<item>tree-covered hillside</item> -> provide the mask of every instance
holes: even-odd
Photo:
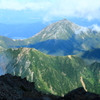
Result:
[[[83,86],[86,91],[90,91],[93,92],[98,93],[97,88],[95,88],[95,85],[98,85],[99,88],[99,85],[97,84],[92,72],[89,68],[84,62],[82,59],[74,55],[62,56],[51,56],[44,54],[40,52],[35,49],[29,48],[20,48],[18,49],[7,49],[9,50],[5,51],[6,57],[10,60],[6,68],[7,69],[6,73],[10,73],[13,75],[21,76],[22,78],[26,77],[27,79],[28,80],[33,82],[34,80],[35,84],[35,87],[39,90],[48,93],[48,92],[56,95],[60,95],[62,96],[68,92],[78,87],[79,87]]]

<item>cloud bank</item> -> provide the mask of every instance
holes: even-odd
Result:
[[[32,2],[32,0],[0,0],[0,9],[6,9],[6,10],[19,10],[20,11],[20,10],[34,10],[34,11],[37,11],[37,10],[44,10],[45,8],[48,8],[50,4],[50,2],[46,1],[45,2],[43,1],[43,2],[37,2],[35,1],[35,2]],[[33,0],[34,1],[34,0]],[[38,1],[38,0],[37,1]]]
[[[89,21],[95,19],[100,19],[100,0],[0,0],[0,9],[9,10],[15,10],[19,11],[24,10],[32,10],[34,14],[36,11],[39,14],[41,11],[43,18],[43,20],[46,21],[50,20],[54,17],[74,17],[87,19]]]
[[[91,26],[92,31],[95,31],[100,32],[100,26],[99,26],[96,24],[95,24]]]
[[[52,9],[49,13],[50,15],[55,16],[64,16],[71,17],[75,17],[82,18],[90,20],[89,21],[94,19],[97,18],[95,19],[100,19],[99,15],[100,17],[100,0],[95,0],[97,1],[93,0],[56,0],[56,2],[52,4],[56,4],[54,5],[53,5]]]

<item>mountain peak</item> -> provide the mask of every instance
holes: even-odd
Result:
[[[77,24],[73,23],[70,21],[66,19],[62,19],[62,20],[56,22],[53,24],[57,24],[60,26],[66,26],[67,25],[68,26],[74,24],[75,25]],[[59,25],[59,24],[60,24],[61,25]]]
[[[61,39],[66,40],[70,38],[75,34],[74,30],[78,28],[76,27],[80,27],[79,26],[73,23],[66,19],[62,19],[64,20],[61,20],[51,24],[45,28],[37,34],[31,38],[37,38],[38,41],[44,41],[50,39]]]
[[[70,23],[72,22],[66,19],[59,20],[62,22],[70,22]]]
[[[30,39],[30,42],[35,43],[48,40],[52,39],[59,40],[59,39],[62,40],[67,40],[71,38],[73,38],[73,37],[75,34],[86,33],[88,32],[88,28],[80,26],[66,19],[62,19],[64,20],[61,20],[51,24],[45,28],[37,34],[36,35],[32,37],[27,40],[28,42]]]

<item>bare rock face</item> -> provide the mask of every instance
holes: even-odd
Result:
[[[18,99],[22,97],[25,91],[36,91],[34,88],[34,83],[31,83],[26,80],[27,79],[21,79],[20,77],[9,75],[11,74],[8,74],[0,76],[0,99],[6,98],[8,100],[14,100]]]
[[[57,97],[52,95],[47,95],[37,91],[34,86],[34,82],[28,82],[25,77],[23,80],[22,78],[17,76],[13,76],[9,74],[5,74],[5,75],[0,76],[0,100],[56,100]]]

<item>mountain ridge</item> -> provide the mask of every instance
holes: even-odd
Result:
[[[95,32],[90,29],[88,29],[88,28],[77,25],[76,24],[71,22],[66,19],[62,20],[61,20],[49,25],[37,34],[34,36],[27,39],[19,40],[12,40],[7,38],[6,40],[1,38],[0,39],[2,42],[1,46],[4,48],[12,48],[25,47],[29,47],[29,48],[33,47],[45,53],[50,55],[65,56],[71,54],[71,55],[75,54],[75,55],[81,52],[82,52],[95,48],[93,49],[98,48],[100,48],[100,38],[99,40],[100,36],[100,32]],[[65,49],[61,46],[63,45],[65,48]],[[49,46],[50,44],[51,48],[47,46]],[[52,41],[53,39],[54,41],[54,42]],[[58,49],[58,50],[56,49],[57,47]],[[46,42],[49,41],[48,43]],[[46,49],[49,48],[48,50]],[[56,46],[55,44],[56,42]],[[66,46],[65,44],[66,42]],[[55,49],[52,49],[53,48]],[[68,50],[65,50],[66,49]]]
[[[85,64],[83,60],[75,55],[61,56],[52,56],[44,54],[43,53],[36,50],[37,49],[27,48],[21,48],[17,49],[9,49],[5,52],[6,58],[7,56],[10,60],[6,67],[6,73],[9,73],[13,75],[21,76],[22,78],[26,77],[28,81],[29,81],[37,83],[35,84],[36,88],[40,91],[47,92],[51,93],[55,95],[59,95],[62,96],[68,92],[78,87],[84,86],[83,85],[83,81],[86,86],[86,89],[91,92],[96,92],[97,94],[97,88],[94,88],[95,84],[99,87],[98,83],[97,85],[96,82],[96,81],[91,71],[87,65]],[[81,82],[80,78],[81,76],[82,80]],[[67,86],[67,89],[64,88]],[[63,84],[62,82],[63,80]],[[56,83],[56,87],[55,85]]]
[[[56,55],[61,54],[58,56],[65,56],[69,54],[74,55],[72,54],[77,54],[83,51],[84,51],[94,48],[100,48],[100,43],[99,45],[100,39],[99,41],[100,36],[100,32],[94,33],[95,32],[91,30],[93,29],[91,29],[84,27],[78,25],[74,23],[69,21],[66,19],[62,20],[61,20],[49,25],[37,34],[34,36],[30,38],[23,40],[25,44],[24,47],[29,47],[31,48],[32,46],[38,50],[39,50],[47,54],[54,55]],[[62,49],[60,48],[63,43],[64,45],[66,40],[67,41],[69,42],[66,42],[66,46],[63,46],[67,49],[69,49],[69,51],[64,50],[62,47]],[[55,49],[52,50],[52,48],[54,48],[55,42],[56,42],[56,46],[55,47],[56,47],[60,50],[59,52]],[[50,47],[47,51],[48,46],[51,45],[52,43],[51,50]],[[64,42],[58,42],[57,44],[56,40],[57,41],[61,41],[59,40],[64,41]],[[71,45],[73,47],[67,47],[67,45]],[[72,52],[70,53],[66,53],[69,52],[72,48]],[[49,41],[49,42],[47,45],[47,41]],[[54,42],[51,41],[54,40]],[[63,53],[60,53],[61,52]]]
[[[38,43],[40,41],[44,41],[50,39],[61,39],[66,40],[70,38],[71,37],[76,33],[76,34],[81,33],[81,30],[84,34],[84,29],[86,33],[86,29],[88,31],[90,30],[85,27],[80,26],[67,20],[68,19],[64,19],[59,21],[58,21],[49,25],[37,34],[28,39],[28,42],[30,38],[30,40],[34,40],[35,39],[34,38],[38,40]],[[32,42],[34,43],[35,41]],[[27,39],[26,40],[27,42]]]

